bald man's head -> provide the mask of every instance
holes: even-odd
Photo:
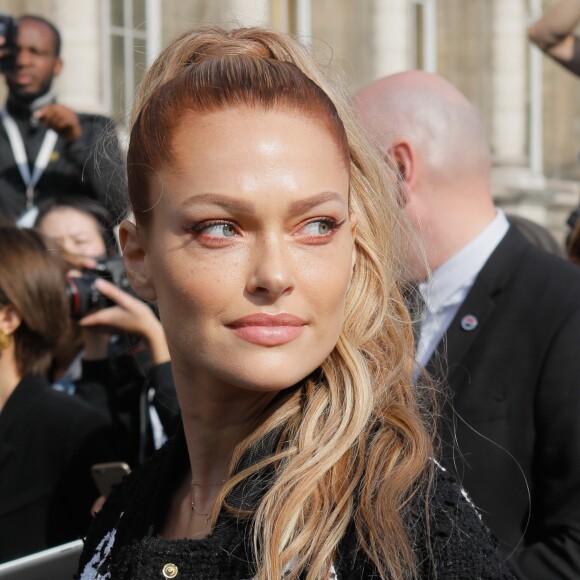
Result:
[[[477,111],[459,91],[439,76],[419,71],[412,71],[389,76],[372,83],[355,97],[355,104],[362,120],[385,154],[390,154],[397,165],[404,182],[404,209],[422,244],[415,244],[413,239],[405,252],[411,280],[425,279],[429,269],[435,270],[475,237],[493,220],[496,211],[492,199],[490,185],[491,161],[488,143]]]
[[[355,102],[361,118],[385,152],[399,139],[404,139],[413,144],[422,162],[443,178],[456,178],[458,173],[470,179],[489,177],[490,165],[489,145],[479,116],[474,106],[451,84],[439,76],[421,71],[411,71],[385,77],[371,84],[356,95]]]

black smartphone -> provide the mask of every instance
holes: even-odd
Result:
[[[0,48],[0,71],[4,72],[15,69],[17,46],[18,21],[7,13],[0,13],[0,37],[4,38],[4,44]]]
[[[130,468],[128,464],[123,462],[111,462],[109,463],[102,463],[93,465],[91,471],[93,479],[101,495],[107,497],[109,494],[113,486],[118,484],[126,475],[130,473]]]

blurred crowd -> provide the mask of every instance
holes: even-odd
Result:
[[[435,75],[412,71],[377,80],[352,98],[362,123],[387,159],[385,170],[399,172],[401,202],[412,232],[404,244],[410,288],[408,305],[416,320],[418,389],[435,382],[441,390],[441,462],[457,476],[497,537],[518,578],[580,578],[580,211],[571,214],[569,237],[563,246],[546,229],[518,216],[507,216],[494,205],[490,190],[491,161],[488,142],[476,110],[450,83]],[[58,101],[51,86],[62,68],[59,31],[43,17],[20,16],[11,51],[9,34],[0,48],[0,67],[9,90],[0,125],[0,563],[84,536],[103,490],[91,467],[101,464],[139,466],[175,432],[180,420],[167,343],[154,306],[133,293],[125,275],[115,228],[126,212],[126,180],[122,153],[110,118],[76,112]],[[580,41],[572,32],[580,17],[579,0],[558,1],[530,30],[530,39],[575,74],[580,74]]]
[[[62,67],[59,33],[50,22],[32,15],[19,18],[15,52],[9,52],[7,39],[1,65],[9,92],[0,127],[0,437],[0,562],[72,540],[86,533],[92,506],[100,494],[91,472],[92,465],[122,461],[131,468],[142,462],[172,434],[180,417],[164,334],[153,306],[141,301],[132,291],[126,279],[113,229],[126,205],[124,167],[113,123],[103,116],[77,113],[57,101],[51,87]]]

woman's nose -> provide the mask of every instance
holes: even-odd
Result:
[[[246,288],[251,295],[258,296],[274,300],[293,291],[295,283],[292,261],[285,250],[284,241],[276,239],[268,238],[257,243],[252,259],[252,263]]]

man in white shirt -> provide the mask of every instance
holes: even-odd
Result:
[[[490,188],[491,161],[487,139],[476,110],[452,85],[436,75],[415,71],[383,78],[361,91],[355,100],[360,114],[384,153],[396,164],[403,182],[403,203],[410,222],[422,244],[409,244],[405,255],[410,281],[416,283],[424,301],[417,355],[419,364],[448,387],[450,399],[442,401],[441,437],[443,462],[456,473],[500,539],[502,549],[519,578],[580,578],[580,270],[532,246],[493,204]]]

